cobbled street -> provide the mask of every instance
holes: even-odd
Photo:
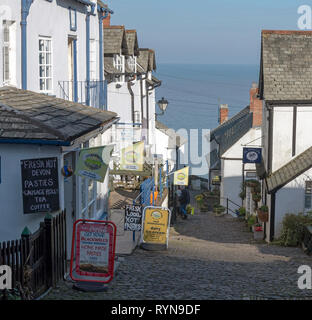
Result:
[[[48,300],[60,299],[65,300],[79,299],[84,300],[111,300],[118,299],[122,300],[185,299],[252,299],[312,299],[312,290],[300,290],[297,286],[299,275],[297,271],[300,265],[307,265],[312,266],[312,258],[308,256],[299,248],[282,247],[254,241],[244,222],[238,220],[229,216],[217,217],[212,213],[201,213],[197,212],[186,220],[177,219],[177,223],[170,230],[169,250],[165,252],[153,252],[136,249],[132,255],[122,257],[115,278],[108,286],[108,291],[100,293],[88,293],[77,291],[72,289],[73,282],[63,281],[44,298]]]

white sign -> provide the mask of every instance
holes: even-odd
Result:
[[[11,290],[12,288],[12,270],[10,266],[5,265],[1,265],[0,268],[0,290],[2,290],[6,289]]]

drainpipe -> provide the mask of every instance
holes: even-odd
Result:
[[[90,11],[87,12],[86,19],[86,80],[87,84],[86,97],[86,105],[90,106],[90,16],[93,15],[94,15],[95,8],[95,4],[91,3],[90,5],[91,7]]]
[[[274,239],[275,229],[275,218],[276,200],[276,192],[273,192],[271,195],[271,202],[270,219],[270,225],[269,240],[271,243]]]
[[[99,71],[100,77],[99,75],[100,83],[100,97],[99,97],[101,109],[102,108],[104,107],[104,110],[107,110],[107,83],[106,79],[104,82],[104,65],[103,60],[104,56],[103,49],[103,20],[107,18],[109,14],[113,14],[114,13],[112,10],[98,6],[99,18],[99,67]]]
[[[88,11],[86,18],[86,83],[87,87],[86,94],[86,105],[89,106],[90,106],[90,14]]]
[[[27,17],[28,17],[31,5],[33,2],[33,0],[22,0],[22,11],[21,28],[22,32],[21,39],[21,43],[22,49],[21,47],[22,55],[22,62],[21,60],[22,66],[22,89],[27,90]]]
[[[132,121],[134,127],[135,118],[134,120],[134,95],[133,91],[131,87],[131,81],[133,80],[129,80],[127,83],[128,90],[131,96],[131,107]]]

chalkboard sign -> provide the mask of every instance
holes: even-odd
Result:
[[[59,202],[58,168],[58,161],[56,157],[52,158],[30,159],[25,160],[21,160],[21,170],[22,182],[23,202],[24,214],[53,212],[60,209]]]
[[[125,219],[124,230],[127,231],[141,231],[142,211],[142,207],[140,206],[130,205],[126,205],[125,214]]]

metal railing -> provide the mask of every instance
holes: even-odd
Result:
[[[86,105],[101,109],[106,109],[106,80],[103,81],[94,80],[90,81],[58,81],[59,89],[59,94],[60,98],[70,101],[72,101]]]
[[[230,212],[236,215],[237,215],[236,212],[241,206],[234,202],[228,198],[220,197],[220,199],[226,200],[226,213],[229,214]],[[237,207],[237,210],[235,211],[229,206],[230,204],[235,205],[233,206]]]

